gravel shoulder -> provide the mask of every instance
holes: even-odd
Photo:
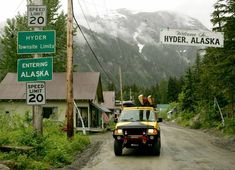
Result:
[[[110,132],[105,132],[101,133],[95,133],[90,135],[90,140],[91,142],[85,150],[77,155],[74,162],[70,165],[68,165],[63,168],[57,169],[60,170],[77,170],[82,169],[82,167],[86,166],[87,162],[92,159],[92,158],[96,156],[96,155],[100,149],[104,141],[110,134]]]
[[[235,135],[233,136],[224,135],[222,132],[215,129],[196,129],[194,130],[200,131],[204,133],[210,137],[211,139],[211,144],[212,144],[220,148],[225,149],[232,152],[235,152]],[[182,128],[186,128],[187,130],[187,127],[183,127],[179,126],[175,123],[167,122],[164,123],[168,125],[169,126],[177,127]],[[188,129],[190,129],[189,127]]]

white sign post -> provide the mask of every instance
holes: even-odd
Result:
[[[47,20],[46,16],[47,12],[46,6],[42,5],[28,5],[27,8],[28,25],[30,27],[41,27],[46,26],[46,22]]]
[[[30,105],[42,105],[46,103],[46,95],[45,82],[29,82],[31,83],[26,83],[26,94],[27,98],[26,96],[27,104]]]
[[[160,42],[163,44],[179,45],[194,46],[214,47],[221,47],[221,49],[224,45],[224,36],[223,32],[210,32],[206,31],[190,30],[186,30],[168,29],[164,29],[160,31]]]

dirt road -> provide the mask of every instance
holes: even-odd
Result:
[[[136,150],[130,149],[124,149],[123,156],[117,157],[114,155],[113,148],[113,140],[111,132],[105,134],[92,136],[93,142],[96,142],[96,147],[91,148],[92,155],[87,163],[85,164],[86,159],[85,158],[87,153],[80,157],[85,161],[80,160],[80,167],[82,162],[83,164],[82,170],[102,170],[106,169],[111,170],[157,170],[155,169],[164,170],[235,170],[235,153],[215,146],[212,143],[216,138],[197,130],[188,129],[161,124],[161,138],[162,142],[161,155],[159,156],[153,156],[145,151]],[[68,169],[81,169],[75,164]],[[102,143],[96,141],[103,141]]]

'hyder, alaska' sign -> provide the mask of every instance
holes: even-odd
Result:
[[[195,46],[215,47],[223,47],[224,45],[224,34],[221,32],[212,32],[193,30],[184,30],[168,29],[164,29],[160,31],[160,42],[164,44],[180,45]]]

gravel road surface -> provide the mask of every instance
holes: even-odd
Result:
[[[77,157],[75,163],[62,169],[65,170],[73,170],[77,169],[88,170],[102,170],[106,169],[111,170],[182,170],[235,170],[235,152],[219,147],[214,144],[218,139],[213,136],[198,130],[188,129],[176,126],[167,125],[162,123],[161,126],[161,139],[162,141],[161,156],[154,156],[145,150],[131,149],[124,149],[123,156],[115,157],[113,150],[113,140],[111,132],[93,135],[91,137],[91,146]]]

